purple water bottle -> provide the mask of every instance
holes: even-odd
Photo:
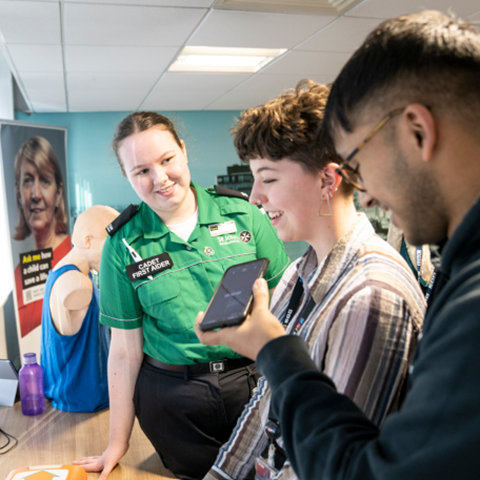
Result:
[[[24,364],[19,373],[20,396],[21,400],[22,413],[25,415],[40,415],[45,409],[45,401],[43,387],[43,371],[41,366],[37,364],[35,353],[27,353],[23,355]]]

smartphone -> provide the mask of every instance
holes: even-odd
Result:
[[[199,326],[202,331],[205,331],[241,324],[245,319],[250,310],[253,299],[253,285],[255,280],[263,276],[268,268],[269,261],[266,257],[252,261],[240,264],[229,267],[225,272],[207,308],[203,319]]]

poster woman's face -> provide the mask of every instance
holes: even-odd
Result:
[[[62,186],[58,187],[56,184],[53,172],[39,172],[36,166],[25,160],[21,167],[18,196],[25,218],[27,224],[32,232],[48,230],[55,227],[55,209],[58,205],[62,194]]]

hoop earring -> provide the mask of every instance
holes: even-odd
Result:
[[[325,197],[322,197],[322,200],[317,216],[322,217],[328,217],[333,216],[333,212],[331,207],[330,198],[332,195],[333,194],[328,195],[328,193],[326,196],[327,204],[330,212],[322,214],[321,212],[323,205]]]

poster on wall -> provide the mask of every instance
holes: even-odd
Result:
[[[71,249],[71,241],[69,232],[66,151],[67,130],[63,128],[0,120],[0,153],[4,186],[12,260],[11,271],[1,273],[13,275],[17,330],[21,355],[28,352],[40,353],[40,330],[45,283],[49,272]]]

